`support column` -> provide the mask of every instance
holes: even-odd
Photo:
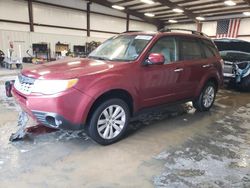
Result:
[[[126,31],[129,31],[129,26],[130,16],[131,15],[127,14],[126,21]]]
[[[90,37],[90,8],[91,2],[88,2],[87,5],[87,37]]]
[[[197,22],[197,31],[200,32],[202,31],[202,23],[197,21],[196,24]]]
[[[33,15],[33,11],[32,0],[28,0],[28,6],[29,18],[30,32],[34,32],[34,28]]]

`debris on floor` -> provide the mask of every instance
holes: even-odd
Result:
[[[199,135],[192,138],[185,143],[180,147],[173,148],[168,151],[163,152],[156,157],[156,158],[165,162],[164,169],[161,175],[155,177],[154,180],[155,187],[162,187],[167,188],[180,187],[184,188],[189,187],[244,187],[250,187],[250,107],[250,103],[247,106],[241,107],[231,116],[227,116],[223,119],[218,121],[209,127],[209,132],[205,135]]]
[[[15,133],[12,133],[9,139],[11,142],[20,140],[24,138],[27,132],[26,133],[26,128],[28,121],[28,117],[27,113],[26,113],[23,111],[22,110],[19,114],[17,123],[18,129]]]

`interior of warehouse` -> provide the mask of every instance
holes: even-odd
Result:
[[[250,34],[250,0],[0,0],[0,183],[0,187],[32,187],[43,188],[47,187],[126,188],[149,187],[166,188],[209,188],[250,187]]]

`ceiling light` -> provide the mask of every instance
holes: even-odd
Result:
[[[124,10],[125,8],[121,6],[116,5],[112,5],[112,8],[120,10]]]
[[[175,20],[170,20],[167,22],[172,23],[177,23],[179,21]]]
[[[200,21],[206,20],[204,19],[206,18],[202,17],[199,16],[195,18]]]
[[[151,13],[150,13],[146,13],[143,15],[150,17],[154,17],[156,15]]]
[[[185,12],[183,10],[178,8],[174,8],[173,11],[176,12],[180,13]]]
[[[141,0],[141,2],[148,4],[154,4],[155,2],[151,0]]]
[[[246,16],[250,16],[250,12],[244,12],[242,13]]]
[[[235,6],[237,4],[235,2],[231,0],[226,0],[228,1],[224,1],[225,4],[229,6]]]

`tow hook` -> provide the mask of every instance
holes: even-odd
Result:
[[[27,133],[26,127],[28,120],[28,116],[26,112],[22,111],[19,114],[18,120],[18,124],[16,125],[20,128],[14,133],[12,133],[9,139],[9,141],[14,142],[14,141],[18,141],[24,138]]]

